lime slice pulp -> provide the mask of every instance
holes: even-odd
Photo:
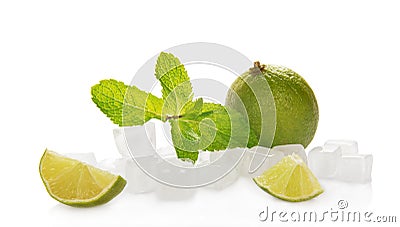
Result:
[[[46,149],[40,161],[39,170],[41,178],[50,196],[56,200],[64,204],[77,207],[90,207],[106,203],[115,197],[122,191],[126,184],[126,180],[121,177],[102,170],[73,159],[65,157],[47,149]]]
[[[254,181],[259,187],[273,196],[280,199],[292,202],[296,202],[309,200],[321,194],[323,190],[317,179],[300,157],[295,154],[284,157],[282,160],[259,176],[254,178]]]

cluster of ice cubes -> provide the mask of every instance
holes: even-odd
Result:
[[[133,193],[143,193],[157,191],[165,191],[168,187],[152,178],[150,173],[155,173],[159,176],[174,178],[194,176],[187,174],[188,168],[196,168],[213,164],[216,169],[228,169],[234,163],[234,159],[239,160],[227,174],[207,186],[207,188],[219,190],[223,189],[234,183],[240,176],[251,177],[257,177],[276,164],[285,156],[293,154],[300,156],[318,178],[326,178],[358,183],[363,183],[371,181],[372,155],[359,154],[356,141],[334,140],[327,141],[323,146],[314,148],[310,150],[307,157],[304,147],[299,144],[293,144],[276,146],[271,149],[265,147],[257,146],[249,149],[245,148],[236,148],[231,150],[211,152],[200,152],[198,160],[195,164],[177,159],[174,148],[170,146],[156,147],[156,131],[154,123],[148,122],[143,126],[131,128],[127,131],[122,128],[117,128],[113,130],[114,137],[117,148],[121,157],[117,159],[106,159],[97,163],[93,154],[68,154],[70,158],[75,158],[124,177],[128,183],[125,191]],[[126,137],[134,139],[136,155],[133,160]],[[181,168],[172,176],[171,166],[160,161],[162,159]],[[203,177],[212,174],[212,168],[200,173]],[[146,172],[137,163],[148,167]],[[242,155],[239,159],[237,153]]]
[[[322,146],[316,147],[309,151],[308,158],[309,162],[309,166],[313,173],[319,178],[323,178],[332,179],[355,183],[366,183],[371,181],[371,177],[373,157],[371,154],[358,154],[358,145],[356,141],[346,140],[329,140]]]
[[[164,159],[176,166],[182,167],[182,173],[186,172],[186,168],[195,168],[213,164],[214,169],[229,169],[233,166],[234,167],[223,176],[206,186],[210,189],[220,190],[225,188],[234,183],[240,176],[253,177],[258,176],[281,160],[284,156],[293,154],[294,153],[298,155],[307,163],[307,157],[303,146],[298,144],[278,146],[271,149],[265,147],[257,146],[250,149],[244,148],[237,148],[223,151],[207,152],[200,152],[197,162],[194,164],[177,159],[175,151],[172,146],[168,146],[158,147],[155,145],[157,141],[154,124],[150,122],[145,124],[147,133],[143,133],[141,127],[136,127],[138,132],[125,135],[126,131],[122,128],[116,128],[113,132],[118,150],[122,158],[115,161],[119,163],[104,165],[99,166],[126,177],[128,182],[127,191],[135,193],[142,193],[160,190],[160,188],[165,189],[165,186],[155,180],[142,170],[133,159],[129,151],[127,142],[125,138],[129,136],[140,142],[135,146],[135,150],[142,150],[143,155],[139,157],[141,163],[146,162],[155,163],[154,159]],[[159,174],[170,174],[171,170],[165,165],[159,162],[158,166],[153,166]],[[202,170],[201,175],[210,175],[213,168]],[[156,150],[156,154],[151,153],[150,150]],[[235,160],[240,160],[234,166]],[[238,154],[243,156],[238,159]],[[181,177],[186,177],[183,173]],[[136,155],[135,159],[139,159]]]

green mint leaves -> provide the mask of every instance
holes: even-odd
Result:
[[[141,90],[134,86],[128,86],[121,82],[112,79],[99,81],[101,82],[93,86],[91,90],[92,99],[99,109],[110,118],[112,122],[120,126],[131,126],[142,125],[149,120],[153,118],[162,120],[162,112],[163,100],[151,94]]]
[[[258,140],[254,133],[247,127],[242,115],[235,111],[230,110],[220,104],[210,103],[203,103],[203,99],[199,99],[194,102],[189,103],[190,107],[187,111],[181,118],[170,120],[171,124],[171,134],[174,145],[177,152],[178,158],[196,160],[199,150],[214,151],[237,147],[252,147],[258,144]],[[201,108],[200,112],[198,109]]]
[[[192,101],[193,97],[192,86],[190,82],[190,79],[184,67],[179,60],[171,54],[162,52],[157,59],[157,63],[155,69],[155,74],[156,78],[160,81],[162,88],[162,96],[165,101],[164,103],[163,110],[165,115],[170,115],[174,116],[179,114],[182,108],[187,102]]]
[[[176,93],[176,96],[183,100],[189,98],[193,97],[192,87],[190,83],[190,79],[184,67],[181,63],[178,58],[174,57],[173,54],[161,52],[158,58],[155,70],[155,74],[156,78],[161,82],[162,88],[163,99],[167,99],[168,96],[172,93]]]
[[[100,109],[105,114],[116,124],[120,126],[133,126],[142,125],[149,120],[153,118],[170,122],[172,139],[178,158],[195,162],[198,158],[198,152],[201,150],[214,151],[237,147],[251,147],[257,145],[258,141],[256,136],[252,133],[246,120],[242,115],[219,104],[204,102],[202,98],[193,101],[193,95],[192,86],[187,72],[179,59],[168,53],[161,53],[158,58],[155,70],[155,76],[160,81],[162,88],[162,99],[157,97],[134,86],[130,86],[112,79],[99,81],[101,82],[93,86],[91,92],[93,101]]]

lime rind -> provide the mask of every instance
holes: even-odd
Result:
[[[253,180],[262,190],[279,199],[291,202],[297,202],[306,201],[316,197],[324,192],[317,179],[302,160],[300,157],[294,154],[294,155],[287,156],[260,176],[253,178]],[[299,195],[289,195],[293,192]],[[308,191],[305,193],[304,193],[306,189]]]
[[[253,181],[263,190],[274,197],[275,197],[282,200],[290,202],[300,202],[309,200],[314,198],[318,196],[324,192],[324,190],[323,189],[319,190],[317,190],[308,196],[304,197],[300,197],[296,198],[286,196],[282,194],[277,194],[271,191],[267,188],[260,184],[259,184],[255,178],[253,178]]]
[[[92,198],[84,199],[68,199],[62,198],[56,195],[56,192],[51,191],[51,186],[49,182],[43,175],[42,170],[43,162],[48,155],[53,155],[57,157],[64,158],[68,159],[72,161],[73,160],[82,165],[84,165],[91,169],[93,169],[96,171],[103,171],[92,166],[82,163],[77,160],[72,159],[64,157],[60,155],[55,152],[46,149],[40,160],[39,171],[41,178],[42,182],[43,182],[48,193],[52,198],[58,201],[63,204],[75,207],[91,207],[100,205],[104,204],[108,202],[114,198],[119,194],[120,194],[126,185],[126,180],[120,176],[112,175],[114,176],[113,180],[109,183],[107,187],[104,187],[102,191]],[[113,174],[106,172],[111,175]]]

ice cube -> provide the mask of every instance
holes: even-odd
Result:
[[[97,167],[110,172],[117,175],[121,175],[123,177],[127,176],[126,175],[126,163],[132,158],[119,158],[117,159],[111,158],[107,159],[105,159],[101,161],[97,164]]]
[[[371,176],[373,159],[372,155],[368,154],[343,154],[338,164],[337,169],[337,173],[336,178],[343,181],[357,183],[366,183],[371,181]]]
[[[157,170],[155,173],[155,177],[161,182],[168,187],[183,187],[187,188],[198,184],[197,179],[199,172],[197,168],[192,162],[179,159],[174,154],[173,156],[165,157],[157,163]]]
[[[155,124],[152,122],[148,122],[143,125],[144,126],[124,127],[116,128],[113,130],[114,138],[117,148],[122,157],[131,157],[130,150],[134,155],[141,156],[151,155],[155,152],[156,146],[156,139]]]
[[[211,163],[210,157],[210,153],[212,152],[204,151],[203,151],[199,152],[199,154],[198,159],[195,164],[196,167],[200,167],[208,165]]]
[[[94,153],[66,153],[68,154],[63,154],[67,157],[78,160],[79,161],[86,163],[90,165],[95,166],[97,165],[97,161],[95,156]]]
[[[155,154],[158,158],[148,173],[159,182],[168,186],[184,188],[198,187],[208,185],[218,179],[233,167],[235,163],[227,164],[236,160],[229,161],[231,156],[235,156],[236,152],[232,152],[231,155],[226,155],[217,160],[213,165],[210,165],[210,155],[212,152],[205,151],[199,153],[199,157],[196,163],[191,162],[178,159],[175,154],[165,155],[169,152],[162,152],[163,156],[159,156],[159,153]],[[236,154],[240,154],[240,152]]]
[[[328,140],[323,147],[316,147],[309,152],[309,164],[310,168],[317,177],[324,178],[331,178],[352,183],[365,183],[371,181],[371,177],[373,157],[369,154],[358,154],[357,142],[349,140]]]
[[[114,172],[115,170],[115,159],[111,158],[106,159],[102,160],[97,164],[97,168],[98,167],[104,170]]]
[[[250,172],[254,172],[264,161],[265,160],[261,157],[266,157],[269,153],[270,152],[270,148],[268,148],[260,146],[256,146],[246,150],[241,162],[241,172],[244,176],[248,176]],[[252,162],[253,158],[256,154],[262,158],[255,158],[254,162]]]
[[[115,170],[115,174],[121,175],[122,177],[126,178],[127,166],[128,164],[131,160],[131,158],[119,158],[114,161]]]
[[[248,149],[243,160],[243,169],[242,173],[243,173],[248,176],[250,174],[251,177],[255,177],[260,175],[273,166],[279,162],[284,156],[283,152],[276,150],[272,153],[272,150],[269,148],[258,146]]]
[[[227,151],[226,151],[222,150],[224,151],[216,151],[210,152],[209,157],[211,163],[215,162],[216,161],[222,157]],[[227,155],[229,155],[228,153]]]
[[[177,158],[176,152],[174,148],[170,149],[164,148],[157,150],[159,157],[170,162],[171,163],[178,166],[189,167],[199,167],[204,166],[210,164],[210,153],[212,153],[213,152],[204,151],[200,151],[198,157],[197,161],[194,163],[188,161],[184,161],[182,160]]]
[[[238,180],[240,173],[240,172],[238,168],[233,168],[228,174],[222,177],[208,187],[217,190],[222,190],[228,187]]]
[[[155,165],[154,165],[156,157],[152,156],[144,156],[142,157],[136,157],[136,161],[132,160],[134,159],[127,159],[126,166],[126,174],[127,186],[126,190],[129,192],[134,194],[150,192],[154,191],[157,187],[158,183],[144,171],[154,171],[154,168],[159,168]],[[141,167],[140,168],[136,162],[137,160]]]
[[[114,130],[113,128],[113,133],[116,146],[118,151],[122,157],[130,157],[129,151],[125,138],[124,128],[115,128]]]
[[[156,149],[158,150],[156,151],[158,155],[162,158],[168,158],[174,156],[176,156],[176,152],[174,146],[170,145],[166,146],[164,146]]]
[[[216,171],[226,171],[219,173],[219,178],[215,179],[216,181],[208,186],[210,188],[218,190],[221,190],[226,188],[235,182],[239,178],[241,166],[240,165],[241,157],[244,151],[244,148],[235,148],[233,149],[229,149],[225,151],[220,151],[210,152],[210,167],[206,170],[211,171],[214,167]]]
[[[333,178],[336,174],[337,166],[341,157],[341,147],[332,145],[328,145],[323,147],[316,147],[309,151],[308,156],[309,166],[311,170],[317,177],[322,178]]]
[[[279,145],[272,148],[271,153],[278,151],[282,152],[284,155],[285,156],[289,155],[296,154],[301,157],[306,164],[307,164],[307,156],[304,149],[303,145],[299,144],[289,144],[287,145]]]
[[[325,142],[324,147],[335,146],[339,146],[341,149],[342,154],[357,154],[358,152],[358,144],[356,141],[350,140],[329,140]]]
[[[193,168],[195,164],[189,161],[182,160],[178,158],[177,157],[176,155],[173,155],[169,156],[163,157],[163,161],[164,160],[173,165],[178,167],[189,168]],[[160,166],[163,167],[163,163],[159,163]]]

